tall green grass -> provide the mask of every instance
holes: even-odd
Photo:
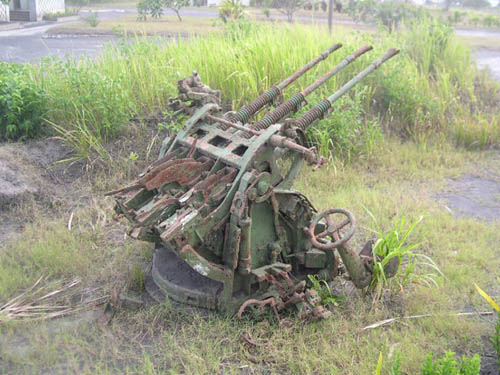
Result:
[[[459,143],[484,147],[500,144],[500,135],[495,126],[482,126],[484,135],[469,131],[478,123],[498,120],[489,99],[498,88],[487,76],[479,74],[467,48],[455,40],[450,28],[425,20],[400,33],[370,33],[340,29],[332,36],[320,28],[292,25],[262,25],[248,22],[228,26],[225,32],[182,40],[169,40],[140,37],[107,47],[101,56],[94,60],[67,61],[47,60],[34,68],[37,84],[45,90],[51,110],[47,119],[80,153],[81,158],[104,151],[100,145],[116,136],[127,124],[130,118],[165,111],[168,98],[176,95],[176,81],[197,70],[206,84],[222,91],[224,98],[235,108],[240,107],[336,42],[342,42],[344,47],[301,78],[285,92],[286,97],[305,86],[363,44],[372,44],[375,48],[372,53],[364,55],[309,97],[309,102],[314,103],[335,90],[388,48],[393,47],[401,49],[401,54],[384,65],[335,105],[335,114],[317,124],[309,134],[323,154],[338,154],[346,158],[370,152],[383,129],[405,138],[426,138],[433,134],[448,134]],[[469,121],[460,121],[464,115]]]

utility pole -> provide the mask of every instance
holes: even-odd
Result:
[[[333,14],[334,0],[329,0],[328,9],[328,28],[331,35],[333,23]]]

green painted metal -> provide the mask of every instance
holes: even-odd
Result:
[[[317,305],[318,297],[306,287],[307,276],[312,274],[328,281],[338,276],[340,258],[356,286],[363,287],[370,281],[373,264],[370,248],[362,254],[352,250],[347,243],[356,226],[355,218],[345,210],[330,210],[319,214],[306,197],[299,192],[290,190],[303,162],[320,167],[324,162],[308,144],[300,128],[292,120],[285,124],[269,122],[260,130],[252,129],[251,124],[238,124],[233,121],[235,114],[221,111],[218,93],[203,85],[198,75],[179,82],[182,93],[173,103],[191,116],[176,136],[164,139],[158,160],[150,166],[130,185],[111,193],[116,199],[116,211],[132,223],[130,234],[133,238],[154,242],[156,246],[149,283],[151,294],[159,298],[166,296],[183,303],[242,315],[251,306],[274,306],[278,310],[294,305],[301,316],[325,317],[328,313]],[[250,118],[245,109],[238,112],[239,118]],[[348,57],[341,65],[346,66],[353,58]],[[189,86],[194,88],[196,96],[190,95]],[[323,115],[329,109],[320,105]],[[204,100],[187,101],[194,97]],[[363,53],[372,48],[363,47]]]

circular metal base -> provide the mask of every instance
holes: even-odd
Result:
[[[146,281],[146,289],[151,296],[156,300],[160,302],[164,302],[167,296],[173,300],[182,303],[210,309],[217,309],[218,303],[218,298],[223,288],[223,284],[200,274],[192,268],[173,251],[166,247],[157,247],[154,254],[151,275]]]

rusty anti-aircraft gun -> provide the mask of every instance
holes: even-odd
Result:
[[[302,317],[324,317],[329,314],[318,304],[319,299],[315,292],[306,287],[307,276],[312,274],[328,282],[346,271],[356,287],[363,288],[370,283],[374,265],[371,240],[357,253],[348,244],[356,229],[356,220],[348,210],[335,208],[318,213],[306,196],[290,188],[304,161],[316,168],[324,164],[324,159],[318,156],[314,147],[308,147],[305,133],[309,126],[331,112],[333,103],[367,75],[400,51],[391,49],[329,97],[324,99],[299,118],[287,118],[299,109],[309,94],[346,66],[373,48],[365,46],[346,58],[309,86],[286,101],[281,100],[282,90],[342,45],[336,44],[279,84],[273,87],[239,111],[223,113],[220,104],[220,92],[203,85],[197,73],[179,82],[179,98],[171,102],[171,106],[177,113],[182,112],[192,115],[175,137],[167,137],[163,143],[158,160],[128,186],[114,192],[117,213],[126,217],[132,224],[130,235],[134,238],[156,243],[150,276],[145,284],[148,292],[158,300],[168,297],[179,302],[241,315],[249,308],[272,307],[275,313],[288,307],[295,307]],[[255,122],[251,122],[252,116],[273,103],[275,107]]]

